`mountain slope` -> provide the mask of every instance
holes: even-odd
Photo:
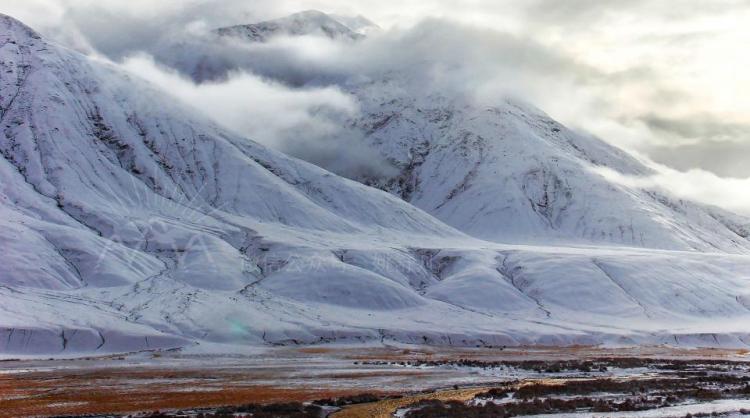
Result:
[[[675,199],[662,192],[631,187],[615,182],[601,173],[607,169],[628,176],[648,176],[653,172],[636,159],[594,137],[571,131],[531,106],[511,100],[489,106],[480,106],[468,99],[447,96],[433,90],[416,90],[407,75],[390,74],[389,81],[369,81],[349,88],[362,106],[362,116],[353,123],[364,132],[368,143],[400,168],[400,173],[386,180],[361,178],[363,182],[378,185],[462,231],[477,237],[500,242],[531,243],[615,244],[650,248],[748,253],[750,243],[744,230],[750,221],[737,216],[730,220],[719,210]]]
[[[473,239],[392,195],[337,176],[227,132],[159,90],[112,67],[43,40],[29,28],[7,16],[0,16],[0,243],[0,353],[62,353],[107,352],[185,346],[209,341],[236,344],[301,344],[376,341],[458,345],[624,343],[658,343],[743,345],[750,341],[746,326],[750,311],[750,258],[746,256],[635,249],[504,245]]]
[[[323,271],[337,259],[324,247],[356,235],[375,243],[408,233],[418,236],[463,238],[461,234],[398,199],[263,148],[255,143],[226,134],[191,110],[161,98],[164,94],[115,70],[41,40],[32,30],[4,16],[0,46],[3,77],[0,150],[2,154],[4,242],[10,244],[2,256],[5,267],[2,284],[50,291],[140,285],[141,281],[170,280],[209,290],[239,290],[258,281],[260,257],[275,254],[263,245],[266,234],[284,242],[278,268],[291,261],[283,253],[312,242],[322,248],[308,257]],[[414,304],[415,296],[379,275],[368,278],[372,290],[383,293],[384,304]]]
[[[665,249],[748,253],[750,248],[747,231],[750,220],[718,209],[677,199],[660,190],[647,190],[618,183],[606,174],[608,170],[625,176],[646,177],[655,173],[640,161],[597,138],[568,129],[531,105],[515,100],[483,104],[434,82],[429,69],[450,78],[450,69],[442,69],[437,62],[434,68],[381,70],[361,68],[351,79],[339,80],[337,86],[350,92],[361,106],[361,116],[351,121],[351,127],[360,130],[367,144],[392,162],[401,171],[387,179],[359,177],[360,182],[384,189],[472,236],[497,242],[536,244],[606,244]],[[302,27],[317,27],[319,15],[302,13],[288,17]],[[221,68],[221,62],[215,62],[205,68]],[[325,84],[332,81],[326,79],[307,82]],[[209,71],[198,79],[213,78]],[[259,39],[245,37],[244,41],[255,42]]]

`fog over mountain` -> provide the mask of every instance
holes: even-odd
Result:
[[[328,0],[300,2],[286,1],[161,2],[156,7],[149,2],[9,0],[0,11],[23,18],[49,36],[75,48],[119,62],[150,54],[168,74],[172,68],[202,83],[215,76],[223,83],[232,83],[235,77],[260,76],[290,87],[338,87],[349,79],[411,67],[415,74],[429,74],[426,82],[439,83],[441,88],[464,90],[485,102],[497,102],[507,95],[518,95],[570,126],[591,132],[616,145],[647,156],[678,171],[663,169],[664,175],[650,179],[689,198],[750,212],[750,201],[737,196],[749,184],[746,157],[750,105],[734,93],[750,86],[749,76],[731,69],[743,67],[745,58],[730,52],[749,35],[741,16],[748,16],[748,4],[733,0],[705,3],[680,2],[673,6],[650,0],[626,3],[577,1],[561,3],[545,0],[526,2],[473,2],[468,8],[459,1],[429,1],[406,5],[388,1],[373,4]],[[304,9],[318,9],[350,20],[363,15],[384,29],[370,33],[364,42],[344,44],[310,34],[303,42],[280,38],[254,47],[228,40],[216,43],[214,29],[275,19]],[[327,155],[330,142],[311,154],[311,161],[322,164],[337,160],[329,167],[345,174],[349,164]],[[285,94],[285,100],[300,99],[293,107],[318,115],[317,104],[311,106],[309,92]],[[289,143],[287,132],[254,135],[268,143]],[[321,123],[331,135],[331,112],[323,112]],[[257,131],[237,123],[227,125],[252,135]],[[288,145],[284,150],[305,158],[305,152]],[[341,98],[334,98],[325,108],[340,109]],[[726,190],[708,195],[704,190]],[[638,18],[639,26],[627,23]]]
[[[501,19],[502,3],[478,3],[470,12],[452,11],[459,3],[440,2],[404,7],[401,21],[392,15],[394,4],[356,10],[339,2],[326,2],[329,13],[285,2],[262,5],[190,3],[81,2],[8,2],[11,15],[0,15],[0,266],[0,352],[22,354],[112,352],[224,344],[236,346],[390,342],[456,346],[626,344],[745,347],[750,343],[750,228],[748,182],[725,165],[726,178],[696,167],[684,172],[655,162],[637,150],[663,157],[670,140],[690,140],[693,147],[735,140],[742,132],[740,101],[735,114],[698,107],[680,89],[665,89],[657,66],[628,66],[624,55],[601,61],[573,53],[587,45],[575,30],[563,44],[556,43],[553,29],[568,20],[581,24],[648,9],[663,23],[691,18],[668,13],[650,1],[635,2],[635,8],[575,1],[575,11],[539,0]],[[706,16],[725,17],[725,11],[709,8]],[[659,102],[646,107],[642,93]],[[18,18],[38,23],[41,33]],[[678,112],[693,115],[682,123]]]
[[[356,86],[363,99],[364,141],[399,169],[384,186],[391,194],[337,176],[228,131],[154,85],[116,67],[48,42],[17,20],[0,15],[1,123],[0,150],[1,220],[0,353],[114,352],[212,343],[285,345],[380,341],[449,345],[617,343],[746,344],[748,307],[747,265],[750,248],[748,218],[614,183],[595,170],[611,170],[620,175],[646,174],[649,170],[628,155],[592,137],[573,133],[529,105],[509,101],[492,108],[478,108],[456,96],[403,96],[398,93],[411,85],[410,78],[383,79]],[[414,136],[415,123],[424,127]]]

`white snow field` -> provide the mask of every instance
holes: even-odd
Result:
[[[747,220],[725,212],[614,184],[588,168],[605,167],[630,175],[646,170],[626,155],[593,138],[576,135],[524,106],[509,104],[470,115],[458,112],[439,123],[438,106],[403,102],[389,120],[374,127],[369,137],[395,160],[406,163],[401,180],[385,186],[405,199],[340,177],[226,131],[155,88],[111,66],[41,39],[34,31],[8,16],[0,16],[0,351],[3,355],[111,352],[187,346],[204,342],[254,345],[384,341],[444,345],[664,344],[735,347],[750,344],[750,262]],[[430,152],[418,158],[416,135],[431,135]],[[376,97],[361,89],[372,115],[380,115]]]

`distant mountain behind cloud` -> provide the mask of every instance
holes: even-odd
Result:
[[[364,17],[344,18],[352,27],[348,26],[338,19],[317,10],[307,10],[277,19],[257,23],[238,25],[216,29],[216,33],[221,36],[231,36],[250,41],[263,42],[278,36],[297,36],[312,35],[323,36],[333,39],[345,39],[354,40],[361,39],[364,35],[359,31],[376,26]]]
[[[358,180],[387,190],[464,232],[480,238],[502,242],[529,243],[547,242],[612,244],[665,249],[740,252],[750,252],[750,242],[741,232],[750,225],[750,220],[718,209],[675,198],[668,191],[622,184],[602,176],[601,169],[608,169],[625,176],[647,178],[654,171],[634,157],[598,138],[570,130],[523,100],[501,100],[481,106],[468,98],[463,90],[452,91],[430,81],[432,77],[462,76],[438,65],[393,67],[378,80],[376,71],[359,78],[353,76],[338,85],[356,99],[362,114],[343,124],[350,127],[351,140],[375,150],[398,169],[390,177],[373,179],[363,174]],[[309,10],[274,21],[282,23],[249,25],[255,31],[257,27],[285,29],[264,29],[264,33],[284,33],[290,36],[312,33],[332,20],[331,16]],[[247,37],[249,43],[268,39]]]
[[[364,16],[360,15],[352,16],[337,14],[329,14],[329,16],[345,25],[352,30],[363,35],[382,30],[380,26]]]

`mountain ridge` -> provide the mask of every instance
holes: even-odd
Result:
[[[317,10],[306,10],[291,15],[276,19],[249,24],[243,24],[219,28],[213,31],[220,36],[227,36],[239,38],[247,41],[260,42],[265,42],[274,37],[283,36],[321,35],[333,39],[359,40],[364,36],[332,16]],[[358,25],[367,25],[367,22],[359,22]]]
[[[644,179],[655,171],[623,151],[585,133],[574,132],[527,103],[517,99],[479,104],[459,94],[445,94],[426,77],[403,70],[393,70],[383,74],[365,72],[332,84],[354,98],[360,109],[359,115],[344,123],[358,134],[351,137],[371,148],[398,168],[398,174],[383,178],[353,177],[361,182],[390,192],[454,227],[477,238],[506,243],[581,245],[589,243],[681,250],[716,251],[748,253],[750,242],[744,233],[750,226],[750,219],[716,208],[672,197],[668,191],[628,186],[603,175],[600,168],[610,169],[621,175]],[[304,13],[291,16],[305,20]],[[456,199],[460,193],[467,197]]]
[[[346,87],[362,107],[361,115],[351,123],[362,130],[366,143],[399,168],[400,174],[385,180],[360,178],[363,182],[387,190],[464,232],[479,238],[498,242],[575,244],[596,243],[679,250],[720,251],[748,253],[750,242],[742,232],[750,220],[722,210],[673,198],[666,192],[647,190],[616,183],[600,174],[599,169],[606,168],[625,176],[648,177],[656,172],[625,152],[589,135],[574,132],[528,104],[513,100],[481,107],[469,101],[453,100],[438,93],[413,91],[394,74],[388,82],[374,81]]]
[[[0,156],[0,266],[0,353],[32,355],[95,353],[188,347],[198,344],[267,345],[385,342],[461,346],[609,344],[663,344],[745,346],[750,340],[745,324],[750,316],[750,257],[735,254],[657,250],[616,246],[553,246],[504,244],[474,239],[389,193],[351,181],[232,134],[155,87],[112,66],[43,40],[19,22],[0,15]]]

